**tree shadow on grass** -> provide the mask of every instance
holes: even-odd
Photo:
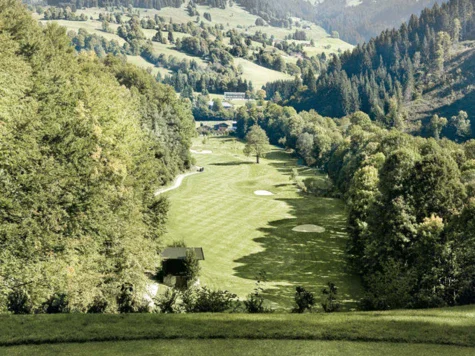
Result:
[[[232,161],[232,162],[214,163],[210,164],[210,166],[232,166],[249,165],[254,164],[254,162],[240,161]]]
[[[278,287],[265,290],[265,298],[276,303],[281,307],[290,308],[293,303],[296,286],[302,286],[315,293],[318,302],[321,298],[321,291],[329,281],[335,283],[339,289],[339,298],[344,309],[354,308],[362,295],[361,285],[359,276],[351,272],[346,260],[345,250],[348,238],[346,232],[346,216],[344,202],[338,199],[321,198],[300,194],[300,197],[293,199],[276,199],[289,207],[289,214],[293,217],[269,222],[267,226],[259,229],[263,236],[253,240],[261,246],[262,251],[245,256],[235,261],[240,265],[235,268],[235,275],[247,279],[253,279],[261,270],[266,272],[268,282]],[[308,233],[291,231],[295,226],[310,224],[325,227],[325,233]],[[278,167],[287,161],[286,169],[289,173],[294,166],[289,160],[288,154],[284,152],[277,152],[276,158],[280,161],[269,163]],[[280,153],[288,156],[283,157]]]
[[[218,140],[222,143],[237,141],[239,142],[240,141],[236,138],[232,136],[213,136],[212,139],[217,140]]]
[[[361,296],[361,289],[359,277],[350,272],[345,257],[345,248],[347,241],[347,236],[345,230],[346,221],[343,203],[336,199],[314,198],[301,198],[293,199],[278,199],[293,208],[291,213],[295,218],[282,219],[270,222],[268,227],[259,229],[263,236],[253,240],[262,246],[262,251],[245,256],[235,261],[240,264],[235,269],[235,274],[241,278],[254,279],[259,271],[265,271],[268,282],[280,286],[265,290],[266,298],[282,307],[289,308],[293,302],[296,286],[303,286],[316,294],[317,300],[320,300],[322,288],[329,282],[335,283],[339,289],[339,297],[345,309],[356,307],[356,302]],[[322,233],[306,233],[292,231],[295,226],[310,224],[324,227],[326,231]]]
[[[274,185],[274,187],[279,188],[281,188],[291,186],[295,184],[293,183],[281,183],[283,184],[278,184]]]

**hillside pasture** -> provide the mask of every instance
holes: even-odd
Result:
[[[279,80],[293,80],[293,77],[287,74],[263,67],[256,64],[246,59],[240,58],[235,58],[234,63],[235,61],[236,66],[241,65],[243,69],[243,73],[242,77],[247,80],[252,82],[255,89],[261,89],[266,83]]]
[[[300,27],[293,27],[293,29],[270,26],[256,26],[255,22],[258,16],[251,14],[239,5],[235,4],[225,9],[214,8],[207,6],[196,6],[200,15],[200,21],[212,26],[217,25],[223,25],[225,30],[232,29],[236,29],[240,32],[245,33],[252,34],[259,30],[271,37],[272,36],[278,40],[284,40],[286,36],[291,35],[297,30],[303,30],[307,35],[309,41],[312,39],[320,44],[315,47],[315,52],[320,53],[334,53],[340,48],[343,50],[354,47],[343,41],[339,40],[335,42],[321,26],[296,18],[292,18],[295,23],[301,23]],[[189,16],[186,9],[186,3],[179,8],[169,7],[165,7],[159,10],[138,8],[134,9],[142,17],[153,17],[157,14],[167,20],[171,19],[176,23],[181,23],[196,22],[196,16]],[[105,9],[99,8],[90,8],[83,10],[78,10],[78,14],[84,13],[89,17],[97,18],[101,12],[106,13]],[[204,12],[210,13],[212,21],[206,20],[203,16]],[[326,45],[331,45],[331,49],[324,49]],[[310,28],[302,28],[307,25]]]

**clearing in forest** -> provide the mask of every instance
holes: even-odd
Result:
[[[322,288],[330,281],[336,283],[345,310],[354,307],[356,301],[361,295],[360,279],[348,271],[344,253],[347,240],[344,204],[341,200],[315,197],[300,193],[294,183],[289,179],[292,169],[298,167],[299,175],[323,179],[315,170],[297,165],[297,160],[281,149],[274,147],[261,164],[255,164],[255,159],[243,155],[243,144],[230,137],[216,137],[209,140],[204,146],[199,138],[194,141],[193,151],[213,151],[208,155],[194,155],[197,166],[205,167],[205,172],[185,179],[179,188],[166,194],[171,202],[169,217],[168,232],[165,236],[165,242],[170,244],[174,241],[184,241],[190,247],[203,247],[206,258],[201,264],[201,284],[214,288],[226,289],[244,298],[254,289],[255,277],[262,270],[267,274],[266,299],[273,303],[273,307],[289,309],[292,305],[296,286],[301,285],[315,293],[319,301]],[[316,225],[319,230],[293,231],[303,225]],[[255,191],[269,191],[273,195],[256,195]]]

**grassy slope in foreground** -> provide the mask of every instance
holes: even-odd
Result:
[[[273,303],[273,307],[291,309],[296,286],[301,285],[315,293],[319,301],[322,289],[330,280],[339,286],[340,298],[347,308],[353,307],[361,292],[359,278],[346,270],[344,251],[347,242],[344,205],[342,201],[336,199],[318,198],[301,194],[289,178],[290,171],[297,166],[297,161],[289,154],[275,147],[259,165],[255,163],[255,159],[243,155],[243,144],[231,138],[212,138],[204,146],[198,138],[194,142],[194,150],[211,150],[213,154],[204,155],[196,154],[197,165],[205,167],[205,173],[187,178],[179,188],[166,194],[170,198],[171,208],[169,213],[168,234],[164,237],[167,242],[184,240],[188,246],[203,247],[206,261],[202,261],[201,284],[215,288],[226,289],[244,298],[253,291],[256,275],[261,271],[266,271],[268,280],[265,297]],[[305,233],[291,231],[295,226],[312,224],[324,227],[326,231],[322,233]],[[305,167],[299,167],[299,173],[320,179],[324,177]],[[258,196],[253,193],[258,190],[272,191],[273,196]]]
[[[265,339],[284,340],[338,340],[355,341],[440,344],[475,347],[475,308],[471,306],[429,310],[407,310],[383,312],[353,312],[330,314],[272,314],[262,315],[240,314],[189,314],[173,315],[151,314],[109,315],[75,314],[16,316],[0,315],[0,346],[14,345],[105,341],[169,339],[236,339],[261,340]]]
[[[473,349],[464,347],[441,345],[390,343],[378,343],[334,341],[284,340],[223,340],[219,339],[201,340],[155,340],[83,343],[37,345],[17,346],[0,349],[0,354],[4,352],[10,355],[33,355],[37,356],[57,354],[72,355],[165,355],[169,356],[191,354],[195,356],[222,355],[237,355],[241,356],[254,355],[327,355],[378,356],[382,355],[389,356],[411,355],[426,356],[469,356],[473,355]]]

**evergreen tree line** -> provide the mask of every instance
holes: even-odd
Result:
[[[137,8],[144,8],[155,9],[159,10],[165,7],[172,7],[179,8],[184,2],[184,0],[47,0],[48,5],[54,6],[67,5],[73,5],[80,9],[82,8],[99,7],[127,7],[131,6]]]
[[[294,80],[281,80],[267,83],[264,88],[268,99],[272,99],[277,92],[283,101],[295,101],[307,90],[316,91],[316,76],[321,73],[326,71],[328,63],[325,53],[320,54],[322,55],[300,58],[298,59],[294,69],[288,70],[292,67],[287,63],[287,67],[289,74],[295,75]]]
[[[80,312],[114,312],[141,308],[138,303],[145,290],[147,279],[145,272],[157,269],[160,236],[164,233],[168,207],[166,199],[154,196],[153,192],[192,165],[189,149],[195,130],[190,108],[176,98],[176,94],[170,87],[159,84],[146,72],[110,56],[101,61],[88,53],[76,54],[64,29],[54,24],[40,26],[17,0],[0,0],[0,175],[0,310],[25,313],[75,311]]]
[[[200,5],[206,5],[210,7],[215,8],[225,9],[228,5],[228,1],[229,0],[193,0],[190,2]],[[232,6],[233,1],[231,0],[229,2],[230,3],[229,5]]]
[[[452,73],[447,73],[446,69],[452,55],[452,48],[460,41],[471,39],[474,35],[475,21],[474,0],[453,0],[441,6],[436,5],[431,9],[425,9],[420,17],[412,16],[408,23],[404,23],[399,29],[387,30],[377,37],[362,45],[358,45],[352,52],[346,52],[340,56],[334,56],[318,80],[288,103],[300,110],[314,109],[323,115],[334,117],[341,117],[360,110],[369,114],[371,118],[388,127],[403,128],[408,119],[403,106],[411,101],[420,97],[426,88],[430,88],[437,84],[444,86],[455,79]]]
[[[238,67],[232,66],[224,67],[218,63],[217,65],[211,64],[205,67],[198,64],[195,60],[181,59],[171,55],[167,56],[163,54],[156,55],[150,42],[151,41],[141,42],[134,38],[125,43],[121,46],[117,41],[113,40],[109,41],[101,36],[89,33],[83,29],[80,29],[77,34],[73,32],[69,32],[73,46],[78,52],[85,51],[94,51],[99,58],[104,58],[108,53],[120,57],[126,62],[126,55],[140,55],[150,63],[170,70],[172,74],[164,76],[158,75],[157,80],[172,86],[178,92],[185,90],[193,92],[205,92],[221,94],[227,91],[236,91],[243,92],[254,90],[252,82],[242,79],[241,75],[243,70]],[[125,38],[129,35],[124,34]]]
[[[57,20],[80,21],[86,21],[88,20],[87,16],[83,14],[79,15],[73,12],[72,11],[69,7],[64,8],[55,7],[57,8],[48,8],[44,13],[44,19],[47,20]]]
[[[366,295],[361,301],[361,308],[368,309],[424,308],[469,304],[475,301],[475,141],[458,144],[446,139],[438,140],[411,136],[396,130],[388,130],[374,124],[368,115],[358,112],[340,119],[324,118],[314,111],[297,113],[293,108],[270,103],[261,109],[255,106],[237,109],[238,128],[236,133],[243,138],[254,124],[259,124],[267,133],[271,142],[293,149],[309,165],[320,167],[327,172],[334,185],[327,194],[339,195],[345,198],[348,208],[348,231],[349,235],[348,256],[352,266],[360,273],[366,290]]]
[[[354,44],[363,43],[378,35],[387,28],[391,28],[399,26],[401,19],[405,20],[409,18],[411,14],[419,14],[422,9],[433,6],[436,2],[440,3],[443,1],[437,0],[378,0],[377,4],[374,1],[366,0],[361,1],[357,6],[347,6],[347,0],[325,0],[316,4],[316,23],[320,25],[330,34],[334,31],[338,31],[342,39],[347,42]]]
[[[315,7],[311,3],[304,0],[295,0],[291,1],[285,0],[236,0],[236,2],[252,14],[259,16],[272,26],[290,28],[292,25],[292,21],[291,17],[296,17],[314,22],[315,20]]]
[[[73,31],[68,32],[68,36],[71,38],[71,42],[77,52],[88,51],[94,51],[96,55],[100,58],[105,58],[108,53],[112,54],[117,57],[122,57],[124,61],[127,60],[125,56],[133,53],[127,50],[127,46],[121,46],[117,41],[113,40],[110,41],[101,36],[94,34],[89,34],[85,29],[79,29],[77,34]]]
[[[163,83],[173,86],[177,92],[181,92],[185,89],[200,93],[206,93],[221,94],[225,92],[245,92],[254,90],[252,82],[242,79],[241,73],[237,72],[235,68],[221,68],[220,72],[208,68],[204,69],[179,71],[163,77]]]

